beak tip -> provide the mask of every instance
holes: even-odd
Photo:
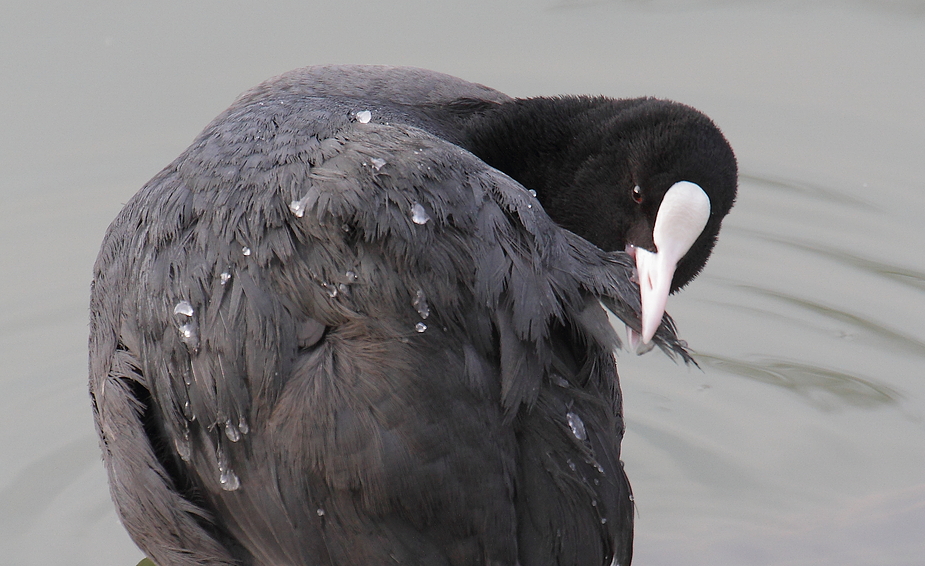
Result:
[[[654,324],[649,321],[644,320],[643,325],[641,337],[643,343],[647,344],[651,342],[654,336],[657,331],[659,324]]]
[[[654,343],[651,342],[651,336],[649,339],[645,339],[645,335],[637,332],[628,326],[627,327],[627,334],[630,351],[632,351],[639,355],[645,354],[654,347]]]

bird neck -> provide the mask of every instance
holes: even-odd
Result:
[[[506,173],[529,189],[536,190],[538,194],[548,196],[551,190],[559,192],[569,186],[576,170],[595,148],[583,142],[583,126],[594,99],[575,97],[564,98],[543,98],[519,99],[497,105],[473,116],[466,125],[463,145],[488,164]]]
[[[534,191],[546,211],[557,224],[585,238],[606,250],[623,249],[625,242],[624,223],[619,212],[606,201],[613,196],[606,193],[604,184],[588,184],[582,175],[592,168],[610,138],[602,133],[631,101],[616,101],[611,98],[570,97],[519,99],[489,107],[471,115],[466,123],[461,144],[488,164],[512,177],[526,188]],[[619,171],[608,171],[611,175],[621,176]]]

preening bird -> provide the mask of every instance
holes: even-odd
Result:
[[[627,325],[633,349],[657,345],[671,355],[691,360],[664,310],[666,298],[701,272],[736,194],[737,172],[733,151],[717,127],[702,113],[673,101],[566,96],[515,100],[490,88],[422,69],[370,66],[320,66],[291,71],[246,92],[131,199],[108,229],[93,274],[90,334],[90,392],[113,499],[129,535],[157,565],[630,565],[634,502],[619,456],[624,424],[614,350],[621,344],[601,303]]]

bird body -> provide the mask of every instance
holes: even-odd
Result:
[[[332,66],[296,70],[248,91],[203,131],[186,151],[134,196],[109,228],[95,267],[91,301],[90,390],[113,498],[129,534],[158,565],[411,564],[628,565],[631,559],[633,502],[620,459],[622,403],[613,350],[620,344],[599,301],[640,333],[640,301],[632,257],[622,251],[622,242],[594,243],[559,225],[542,198],[555,187],[528,187],[502,158],[515,139],[492,145],[485,134],[509,118],[498,110],[518,103],[497,91],[430,71],[388,67]],[[651,339],[666,351],[690,359],[667,316]]]

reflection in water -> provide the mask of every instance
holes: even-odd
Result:
[[[809,299],[803,298],[787,293],[769,290],[752,285],[739,285],[739,287],[755,294],[763,295],[824,316],[828,318],[852,325],[883,341],[884,346],[894,349],[898,348],[906,351],[911,354],[925,356],[925,344],[917,339],[883,326],[869,319]]]
[[[759,329],[772,321],[787,332],[810,330],[799,337],[837,359],[844,346],[832,340],[832,327],[820,320],[837,322],[835,338],[854,339],[862,335],[864,340],[851,346],[852,353],[896,352],[900,358],[925,359],[925,343],[916,328],[884,311],[870,308],[868,292],[888,283],[898,283],[904,288],[891,288],[897,303],[912,304],[925,288],[925,270],[904,266],[870,253],[875,247],[854,247],[853,231],[874,229],[870,238],[876,241],[880,228],[894,214],[836,188],[766,175],[742,174],[743,202],[727,236],[733,235],[746,250],[760,250],[763,264],[712,279],[721,285],[723,292],[705,302],[733,309]],[[697,356],[704,366],[790,390],[817,408],[828,410],[841,406],[874,407],[896,403],[905,396],[889,385],[892,377],[868,366],[868,374],[845,372],[817,359],[784,359],[779,352],[790,351],[786,336],[779,342],[765,342],[766,352],[741,356],[727,352]],[[918,260],[914,255],[898,254],[901,259]]]
[[[770,358],[751,361],[737,360],[723,356],[698,353],[697,358],[703,366],[716,369],[739,376],[763,382],[790,390],[820,409],[829,410],[844,405],[866,408],[899,402],[903,396],[897,391],[871,378],[863,377],[799,362]]]
[[[843,250],[817,243],[784,238],[754,230],[739,228],[738,231],[743,234],[750,235],[758,239],[788,246],[817,255],[865,272],[887,278],[918,290],[925,290],[925,272],[882,262],[863,257]]]
[[[800,181],[764,174],[757,174],[740,172],[739,178],[740,184],[757,185],[760,191],[764,189],[782,191],[794,195],[806,196],[821,201],[826,201],[837,204],[843,204],[856,207],[860,210],[868,211],[876,208],[874,204],[868,201],[856,198],[839,190],[804,181]]]

